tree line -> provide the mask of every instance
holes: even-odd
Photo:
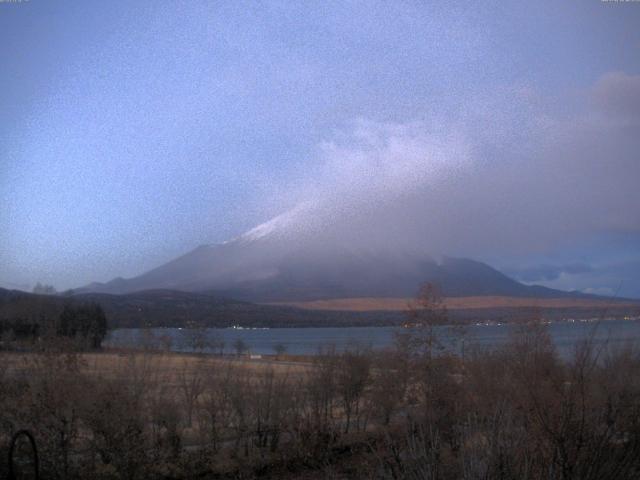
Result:
[[[108,328],[107,318],[101,306],[96,303],[87,303],[85,304],[65,304],[58,316],[53,318],[42,314],[35,318],[24,317],[18,318],[0,319],[0,341],[3,349],[10,349],[17,346],[29,349],[45,343],[65,338],[84,348],[95,349],[100,348],[102,342],[106,336]]]

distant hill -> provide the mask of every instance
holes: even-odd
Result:
[[[73,295],[74,301],[92,301],[101,304],[113,325],[120,327],[164,326],[185,327],[195,326],[224,327],[239,325],[246,327],[256,327],[275,326],[279,327],[294,326],[356,324],[371,318],[361,313],[337,313],[333,312],[328,315],[321,311],[312,312],[294,307],[261,305],[227,298],[214,294],[168,290],[151,290],[119,295],[94,293]],[[382,314],[380,320],[395,316]]]
[[[66,296],[39,295],[20,291],[0,289],[0,320],[18,320],[40,324],[53,322],[67,303],[97,302],[104,308],[110,328],[171,327],[191,327],[198,326],[223,328],[238,325],[246,327],[315,327],[400,325],[406,319],[404,311],[405,302],[400,299],[360,299],[333,300],[285,305],[265,305],[235,300],[211,294],[165,290],[151,290],[119,295],[96,293],[89,293]],[[551,302],[537,306],[533,299],[529,304],[523,298],[488,302],[482,300],[491,297],[453,297],[449,312],[452,319],[471,322],[490,320],[504,322],[527,320],[541,316],[550,319],[598,317],[604,315],[613,316],[640,315],[640,302],[614,302],[610,304],[601,300],[571,300]]]
[[[0,289],[0,320],[20,320],[30,323],[50,323],[58,317],[65,304],[96,302],[103,307],[109,323],[109,328],[170,327],[190,327],[199,326],[224,328],[239,325],[246,327],[276,327],[337,326],[383,324],[397,324],[404,318],[400,312],[377,312],[373,314],[360,312],[335,312],[313,311],[293,307],[260,305],[220,297],[216,295],[164,290],[145,291],[120,295],[91,293],[68,296],[39,295],[15,290]]]

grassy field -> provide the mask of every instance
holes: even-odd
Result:
[[[236,368],[257,377],[272,371],[281,376],[303,376],[311,367],[308,357],[264,355],[261,359],[251,359],[247,356],[223,356],[151,351],[147,352],[123,349],[107,349],[101,352],[85,352],[76,354],[80,371],[85,374],[115,378],[132,372],[135,367],[144,368],[148,375],[168,387],[178,387],[178,376],[186,373],[222,371],[231,368]],[[35,353],[9,352],[0,352],[0,362],[5,370],[5,374],[15,374],[27,371],[35,364],[47,361],[48,356]]]
[[[472,296],[468,297],[448,297],[443,300],[448,309],[482,309],[505,308],[581,308],[604,309],[610,306],[634,308],[640,308],[640,301],[635,302],[624,300],[620,301],[616,300],[579,298],[530,298],[495,296]],[[404,311],[414,299],[389,297],[391,298],[351,298],[293,302],[284,302],[270,303],[274,305],[292,306],[309,310],[354,311],[360,312],[373,311]]]
[[[464,357],[437,354],[437,342],[430,328],[405,331],[387,351],[352,350],[332,352],[311,359],[266,357],[259,359],[145,351],[76,352],[55,347],[43,353],[0,352],[0,458],[7,458],[11,434],[24,428],[34,433],[44,478],[147,479],[355,479],[359,480],[500,479],[530,478],[535,480],[640,479],[640,348],[601,348],[585,342],[568,361],[559,358],[544,323],[516,328],[508,344],[489,350],[469,350]],[[0,462],[0,478],[6,478],[5,466]]]

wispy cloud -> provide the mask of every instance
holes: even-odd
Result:
[[[635,90],[636,78],[622,74],[607,74],[598,80],[575,107],[568,99],[565,105],[554,105],[532,89],[516,88],[475,99],[458,112],[407,123],[377,122],[362,118],[320,145],[317,166],[286,195],[287,200],[311,201],[315,208],[311,216],[324,241],[352,245],[401,248],[441,254],[480,256],[500,252],[530,253],[552,249],[558,242],[606,231],[640,231],[640,191],[637,187],[640,170],[637,154],[640,149],[640,124],[628,122],[620,129],[620,121],[628,116],[640,93]],[[622,94],[628,100],[623,102],[608,90],[619,81],[625,85]]]

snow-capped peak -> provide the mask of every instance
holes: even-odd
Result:
[[[253,228],[233,240],[245,243],[246,242],[251,242],[281,233],[293,226],[300,219],[299,217],[301,212],[308,209],[310,205],[305,202]]]
[[[239,237],[239,240],[248,241],[258,240],[271,234],[278,229],[278,228],[286,219],[288,212],[284,212],[286,213],[281,214],[266,222],[262,223],[246,232]]]

